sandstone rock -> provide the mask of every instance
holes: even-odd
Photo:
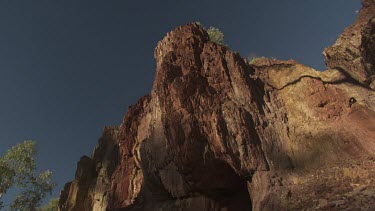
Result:
[[[262,59],[250,65],[238,54],[221,45],[211,42],[206,32],[199,26],[193,23],[176,29],[166,35],[158,44],[154,53],[157,65],[154,84],[150,95],[142,98],[130,108],[119,128],[106,127],[97,147],[91,157],[83,157],[78,164],[75,180],[65,186],[60,198],[60,210],[248,210],[291,210],[312,209],[316,207],[318,199],[332,201],[346,197],[347,205],[354,207],[375,208],[370,196],[355,192],[351,184],[355,183],[370,190],[375,189],[375,163],[372,159],[375,155],[375,92],[364,82],[358,80],[358,76],[365,80],[371,72],[361,64],[349,74],[341,69],[349,70],[344,61],[340,67],[320,72],[291,60],[285,61]],[[358,30],[373,26],[360,21],[366,19],[373,7],[368,1],[364,1],[364,11],[360,12],[359,19],[353,27]],[[374,53],[370,50],[359,50],[357,54],[373,68],[374,61],[366,56]],[[340,54],[341,44],[336,44],[337,50],[327,50],[328,54],[338,52],[335,58],[345,59],[346,54]],[[339,43],[345,43],[350,38],[345,31]],[[337,66],[328,59],[328,67]],[[365,43],[373,43],[370,35]],[[373,30],[366,28],[363,33]]]
[[[375,70],[373,65],[375,61],[375,45],[374,38],[375,34],[374,30],[375,18],[375,5],[374,0],[362,0],[362,8],[359,12],[357,19],[354,24],[346,28],[334,45],[325,49],[323,53],[324,54],[327,67],[332,69],[338,67],[344,70],[358,81],[369,84],[372,82],[368,79],[375,74]]]
[[[334,201],[331,203],[335,204],[335,206],[340,206],[346,204],[345,200],[338,200]]]
[[[99,141],[99,146],[95,149],[91,158],[83,156],[77,165],[77,169],[74,181],[66,184],[60,196],[60,210],[105,210],[108,205],[108,193],[110,192],[111,176],[114,169],[117,164],[117,146],[114,141],[116,138],[117,128],[113,127],[104,127],[103,137]]]
[[[322,208],[324,208],[328,206],[328,200],[324,199],[319,199],[319,206],[317,207]]]

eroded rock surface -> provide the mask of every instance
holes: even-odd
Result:
[[[375,92],[366,81],[373,72],[374,28],[373,19],[367,18],[373,10],[374,1],[363,1],[364,8],[359,15],[359,19],[368,19],[367,23],[357,21],[355,27],[359,30],[364,41],[354,46],[361,60],[358,67],[351,66],[344,62],[346,55],[332,48],[345,48],[345,41],[339,41],[331,48],[327,62],[329,69],[322,73],[292,60],[288,61],[261,59],[251,64],[224,46],[211,42],[206,32],[199,26],[193,23],[176,29],[159,42],[154,54],[157,64],[155,79],[150,95],[142,98],[129,109],[122,123],[118,128],[106,127],[97,147],[91,157],[83,157],[78,164],[75,180],[65,186],[60,199],[60,210],[282,210],[347,209],[351,208],[366,209],[375,208]],[[358,39],[354,35],[344,40]],[[361,64],[362,72],[358,71]]]
[[[337,40],[335,44],[325,49],[323,53],[325,57],[326,64],[328,68],[334,68],[339,67],[346,71],[354,78],[359,81],[370,85],[374,81],[375,73],[375,69],[374,65],[375,59],[375,44],[374,40],[375,8],[375,0],[362,0],[362,9],[359,11],[357,19],[354,24],[346,28],[339,38]],[[373,84],[374,89],[375,84]]]

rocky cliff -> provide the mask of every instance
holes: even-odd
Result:
[[[211,42],[205,30],[193,23],[178,28],[169,33],[158,44],[154,53],[157,65],[154,84],[150,95],[142,97],[135,105],[131,106],[119,127],[106,127],[97,147],[91,157],[82,157],[78,163],[75,179],[66,185],[60,196],[60,210],[66,211],[99,210],[261,210],[363,209],[375,209],[375,121],[374,60],[375,0],[364,0],[357,22],[346,29],[335,44],[324,51],[328,70],[320,72],[291,60],[287,61],[261,59],[251,64],[224,46]]]
[[[350,75],[352,77],[361,82],[371,86],[374,90],[375,86],[375,47],[375,37],[374,33],[375,27],[375,13],[374,0],[362,0],[362,9],[359,11],[357,19],[354,24],[346,28],[339,38],[337,40],[335,44],[325,49],[323,53],[328,68],[333,68],[338,67],[347,71]]]

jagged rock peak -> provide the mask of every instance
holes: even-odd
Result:
[[[79,163],[74,181],[66,184],[60,198],[60,211],[100,210],[259,210],[374,209],[375,181],[375,92],[369,87],[370,83],[359,78],[361,74],[359,67],[373,67],[373,39],[374,25],[372,21],[357,26],[363,41],[353,47],[361,58],[357,69],[345,62],[354,59],[344,52],[349,39],[358,39],[344,34],[335,45],[326,50],[328,70],[320,72],[291,60],[287,61],[261,59],[251,64],[226,47],[209,41],[207,33],[195,23],[177,28],[167,34],[155,49],[156,69],[154,84],[150,95],[142,97],[136,104],[130,107],[119,128],[106,127],[97,147],[91,157],[83,157]],[[359,19],[368,19],[374,1],[363,1],[364,8],[359,15]]]
[[[375,88],[375,69],[374,65],[375,59],[375,40],[374,36],[375,10],[375,0],[362,0],[362,9],[358,11],[358,16],[355,22],[344,30],[344,31],[333,45],[325,49],[323,53],[328,68],[340,68],[347,72],[355,79],[366,84],[371,85],[374,90]]]

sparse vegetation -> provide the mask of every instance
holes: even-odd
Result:
[[[255,57],[248,57],[249,64],[253,64],[258,60],[263,59],[261,58],[266,58],[264,57],[257,57],[253,56]]]
[[[10,211],[11,210],[36,211],[42,199],[46,196],[51,193],[55,185],[52,181],[52,172],[48,170],[37,174],[36,171],[36,143],[33,141],[25,141],[24,143],[18,144],[7,151],[4,156],[0,157],[0,209],[6,207],[1,199],[4,194],[11,188],[17,188],[17,192],[20,192],[15,197],[13,202],[9,206]]]
[[[38,209],[38,211],[57,211],[58,209],[59,198],[52,198],[49,202],[49,203],[45,205]]]
[[[211,26],[207,29],[198,21],[194,22],[206,30],[209,36],[211,41],[214,42],[218,44],[225,45],[224,38],[224,34],[217,28]]]
[[[224,34],[217,28],[211,26],[210,28],[206,30],[210,38],[210,40],[214,42],[219,44],[224,45]]]

